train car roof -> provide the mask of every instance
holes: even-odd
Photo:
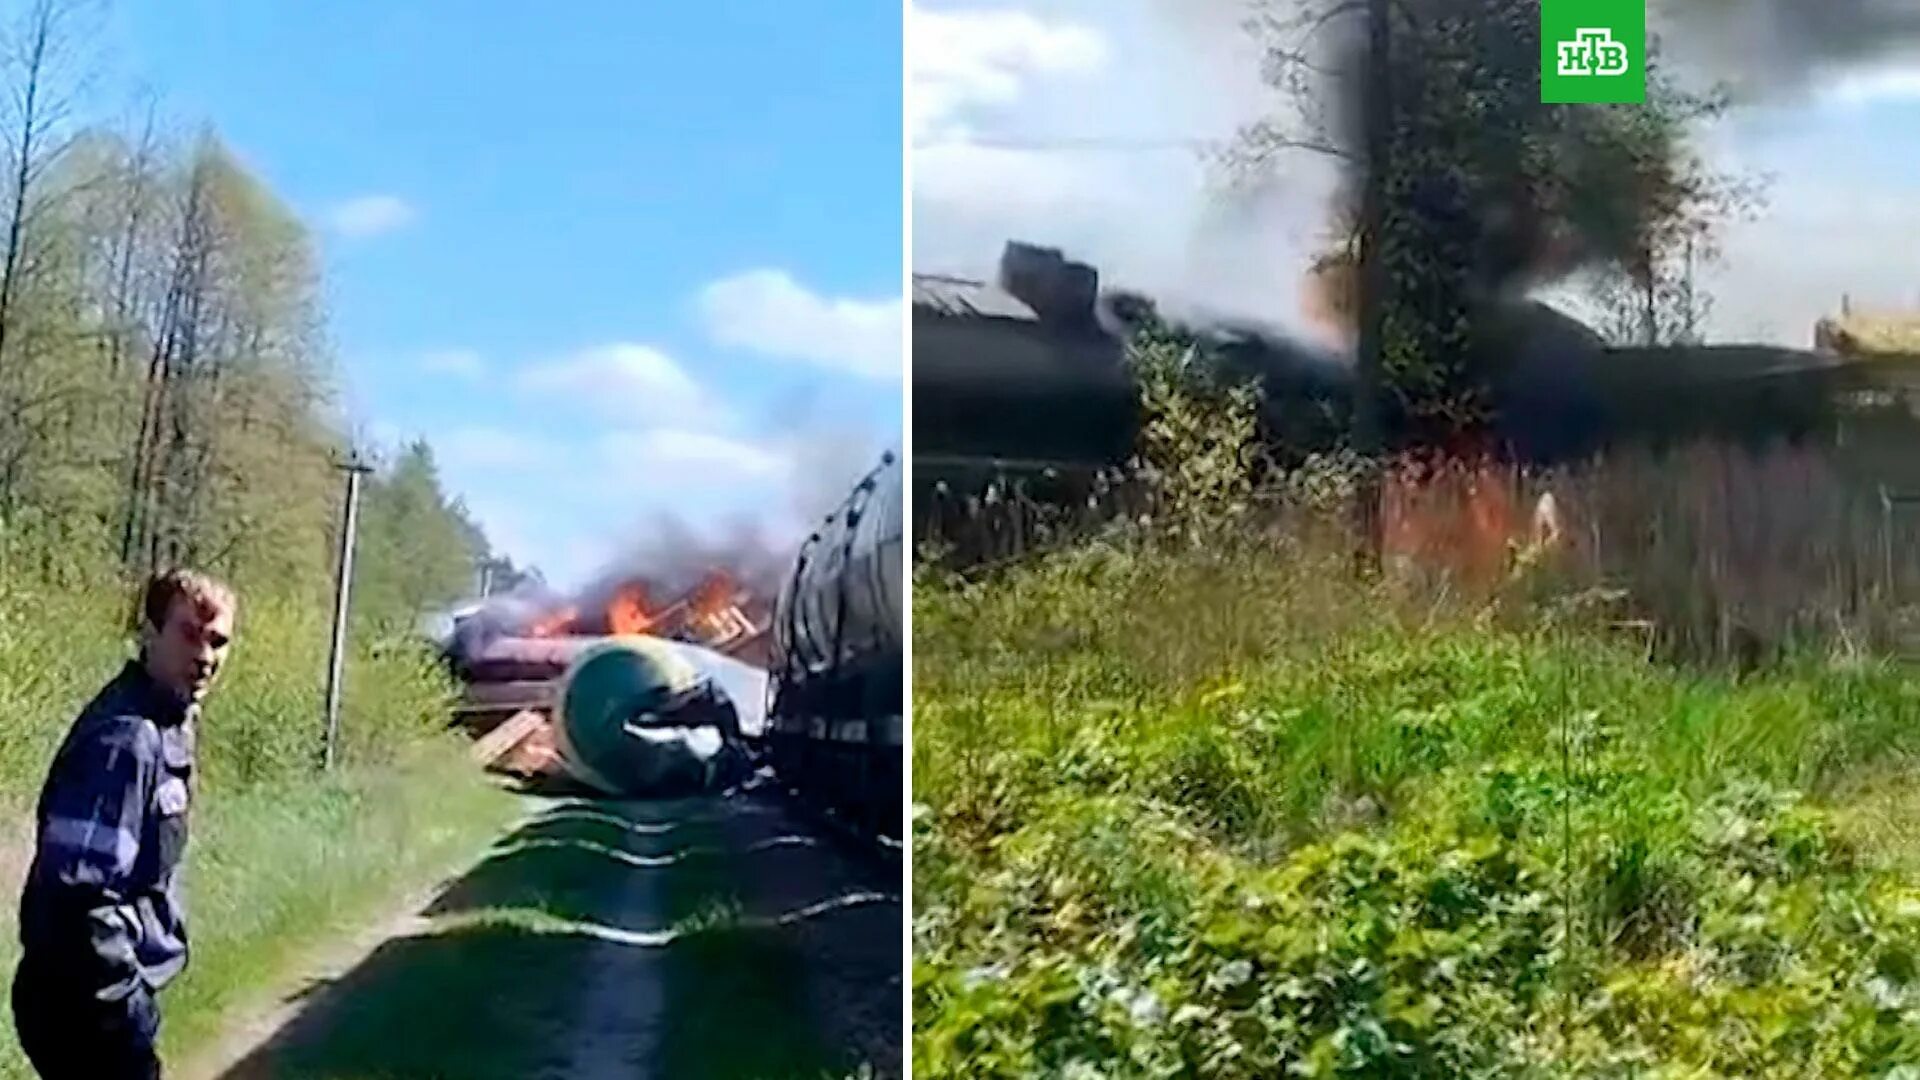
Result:
[[[914,308],[953,318],[1003,319],[1039,323],[1039,315],[1029,306],[1009,292],[995,285],[979,280],[933,274],[915,273],[912,282],[912,299]]]

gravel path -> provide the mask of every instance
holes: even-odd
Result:
[[[812,827],[783,801],[765,792],[664,801],[555,800],[424,906],[417,906],[335,970],[313,973],[308,991],[266,1017],[236,1022],[235,1046],[189,1075],[228,1080],[255,1077],[753,1077],[902,1076],[903,918],[900,859],[849,845]]]

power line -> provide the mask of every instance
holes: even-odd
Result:
[[[1067,136],[1023,138],[967,136],[960,138],[916,140],[911,147],[916,151],[947,148],[974,148],[1043,151],[1075,151],[1137,153],[1181,151],[1230,152],[1239,137],[1204,138],[1186,137]],[[1339,157],[1351,155],[1334,143],[1305,138],[1260,135],[1251,138],[1251,150],[1301,150]]]

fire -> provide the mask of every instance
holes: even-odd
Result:
[[[565,632],[573,626],[578,614],[577,608],[569,605],[538,620],[527,630],[528,636],[537,637],[555,636]]]
[[[751,644],[764,629],[749,611],[754,599],[731,574],[714,569],[693,588],[665,605],[655,602],[661,588],[656,581],[636,577],[623,582],[603,601],[594,598],[583,607],[575,603],[552,611],[532,622],[524,632],[529,637],[551,637],[567,635],[654,635],[700,642],[711,648],[726,649],[738,644]]]
[[[649,633],[656,621],[651,612],[648,593],[645,584],[636,581],[625,584],[617,591],[608,607],[607,618],[609,633],[622,635],[635,635]]]
[[[689,619],[708,639],[722,644],[740,637],[750,636],[756,628],[738,607],[743,594],[739,584],[724,571],[715,570],[707,575],[689,599]]]
[[[1483,588],[1499,581],[1506,572],[1514,545],[1524,543],[1527,524],[1539,529],[1539,522],[1528,522],[1519,505],[1516,480],[1511,471],[1488,459],[1457,459],[1429,464],[1410,463],[1390,475],[1384,497],[1384,541],[1387,553],[1421,564],[1445,568],[1464,584]],[[1553,538],[1558,539],[1557,508],[1547,503],[1545,511],[1553,516]]]
[[[1301,295],[1303,312],[1314,335],[1325,345],[1350,350],[1356,346],[1358,309],[1357,286],[1351,257],[1344,251],[1334,251],[1318,257],[1306,275]]]
[[[723,571],[716,570],[709,573],[696,588],[691,597],[691,606],[694,615],[699,618],[711,618],[730,606],[739,590],[733,579]]]

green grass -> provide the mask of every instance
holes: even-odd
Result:
[[[915,1075],[1100,1075],[1645,1076],[1886,1076],[1894,1066],[1920,1067],[1920,879],[1912,874],[1914,757],[1920,750],[1920,686],[1896,666],[1805,657],[1747,678],[1653,666],[1633,646],[1531,608],[1460,610],[1393,590],[1354,586],[1337,563],[1274,543],[1177,552],[1099,543],[971,584],[922,573],[915,587]]]
[[[273,1005],[270,995],[302,957],[394,916],[394,906],[480,851],[522,808],[470,765],[461,740],[443,730],[451,686],[416,650],[360,643],[350,660],[343,708],[343,767],[331,778],[317,772],[326,633],[323,613],[295,602],[243,599],[234,653],[201,723],[201,776],[187,861],[187,905],[194,946],[191,967],[163,994],[163,1051],[170,1063],[193,1058],[242,1010]],[[11,824],[0,860],[7,901],[0,911],[0,961],[9,979],[18,954],[14,928],[20,879],[31,851],[32,808],[53,751],[80,707],[128,656],[123,603],[118,597],[30,588],[0,584],[0,709],[8,719],[8,737],[0,742],[0,810]],[[28,1077],[9,1019],[0,1029],[0,1077]]]
[[[744,887],[714,825],[690,819],[665,834],[637,836],[577,813],[543,817],[487,848],[527,805],[490,787],[443,729],[452,688],[415,650],[356,638],[343,707],[344,769],[334,781],[317,777],[326,622],[310,605],[243,597],[234,653],[200,728],[203,773],[188,859],[188,900],[195,955],[187,973],[163,994],[163,1050],[170,1065],[200,1063],[239,1013],[274,1005],[290,990],[302,994],[285,1036],[243,1064],[279,1077],[525,1077],[562,1065],[585,1039],[606,1040],[675,1075],[744,1077],[845,1075],[805,1000],[804,964],[789,938],[738,918]],[[0,811],[25,824],[52,751],[81,705],[127,656],[122,605],[109,597],[24,589],[0,584],[0,706],[10,726],[0,745]],[[434,907],[430,929],[384,942],[333,985],[287,986],[288,975],[341,941],[391,920],[401,902],[465,864],[469,872]],[[612,1022],[605,1031],[581,1031],[585,994],[601,977],[610,949],[629,965],[637,994],[655,987],[654,1029]],[[619,927],[642,915],[688,932],[668,947],[627,952],[581,933],[581,923]],[[723,847],[647,872],[606,857],[608,847],[647,854]],[[0,1034],[0,1079],[26,1075],[8,1023]],[[13,896],[28,852],[18,831],[0,863]],[[12,969],[12,906],[0,910],[0,961]],[[579,842],[560,848],[522,845],[529,840]]]
[[[199,767],[207,789],[230,792],[256,785],[302,781],[312,776],[322,748],[325,665],[329,640],[328,613],[313,604],[279,597],[242,597],[236,624],[235,644],[201,719]],[[132,635],[126,627],[127,600],[105,592],[66,592],[0,582],[0,708],[8,718],[8,738],[0,741],[0,809],[15,819],[29,815],[50,758],[80,708],[132,654]],[[357,626],[351,638],[342,697],[342,761],[367,767],[391,764],[443,730],[456,687],[419,647],[379,641]]]
[[[417,935],[389,943],[298,1018],[284,1040],[247,1064],[259,1074],[302,1078],[455,1077],[471,1080],[518,1078],[563,1068],[577,1051],[599,1061],[624,1061],[642,1075],[819,1079],[847,1074],[821,1039],[801,997],[805,974],[786,934],[742,920],[738,856],[727,851],[720,827],[694,819],[665,835],[641,836],[601,822],[579,820],[558,809],[537,817],[503,840],[430,908],[431,927]],[[679,931],[666,945],[618,945],[582,934],[582,924],[638,931]],[[679,851],[711,851],[658,867],[636,868],[607,857],[600,847],[653,856]],[[603,810],[659,821],[665,811],[642,804],[607,804]],[[617,1000],[588,1000],[609,985],[628,988]],[[528,849],[529,840],[578,844]],[[583,1028],[582,1019],[599,1014],[604,1023]]]
[[[188,859],[187,901],[194,948],[190,967],[163,995],[163,1054],[168,1061],[190,1060],[219,1036],[238,1011],[271,1007],[290,967],[307,954],[391,918],[408,895],[471,858],[519,812],[518,802],[476,774],[458,746],[447,744],[425,748],[407,763],[346,773],[332,782],[263,787],[231,795],[208,794],[196,814]],[[0,1077],[30,1077],[9,1023],[0,1034]],[[6,912],[0,960],[9,974],[17,960],[12,910]]]

